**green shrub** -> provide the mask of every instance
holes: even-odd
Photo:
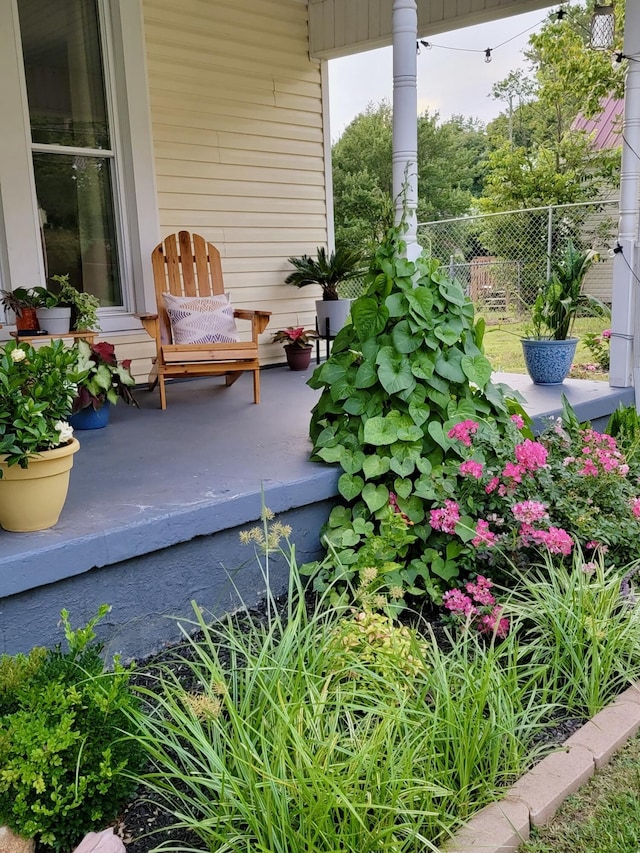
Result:
[[[484,321],[474,322],[474,309],[458,282],[450,279],[435,261],[419,260],[414,264],[401,257],[402,248],[397,231],[392,231],[377,251],[367,278],[368,291],[351,305],[352,322],[337,334],[330,359],[316,370],[308,384],[323,391],[312,415],[311,432],[314,458],[342,466],[338,487],[344,503],[333,510],[323,535],[331,553],[321,567],[308,567],[315,575],[315,588],[321,592],[338,577],[349,583],[363,566],[362,549],[371,549],[370,536],[379,537],[386,553],[381,594],[392,589],[438,598],[445,584],[457,576],[461,544],[444,535],[434,535],[427,513],[436,499],[432,482],[448,459],[460,460],[455,442],[447,434],[454,425],[470,420],[490,420],[498,433],[514,411],[523,412],[520,406],[505,395],[505,388],[491,384],[491,364],[482,352]],[[389,508],[408,521],[412,529],[403,535],[388,525]]]
[[[37,839],[41,847],[61,851],[71,850],[85,834],[111,821],[133,790],[134,782],[123,771],[136,772],[141,768],[142,753],[135,743],[122,737],[128,725],[128,715],[136,702],[128,687],[129,673],[115,661],[113,671],[105,671],[93,629],[96,623],[110,609],[103,605],[94,619],[83,628],[72,631],[66,610],[61,612],[69,651],[34,649],[28,656],[4,657],[0,660],[0,824],[6,824],[20,836]]]

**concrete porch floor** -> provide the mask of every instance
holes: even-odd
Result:
[[[0,653],[29,650],[35,643],[50,644],[61,640],[56,626],[60,609],[67,606],[76,625],[91,617],[102,601],[113,604],[113,611],[101,630],[112,651],[141,655],[177,635],[177,626],[166,615],[186,616],[193,598],[219,613],[238,605],[239,599],[251,605],[263,595],[265,586],[250,549],[239,545],[238,530],[253,524],[260,515],[262,489],[266,505],[293,527],[299,563],[314,559],[319,553],[318,532],[337,493],[338,469],[309,462],[308,415],[319,395],[305,384],[312,371],[293,372],[284,367],[262,371],[262,404],[254,406],[249,373],[228,390],[219,378],[176,382],[167,388],[168,409],[160,411],[158,392],[137,389],[140,410],[120,404],[113,409],[108,429],[78,432],[82,450],[75,457],[67,502],[57,527],[29,535],[0,531]],[[535,387],[526,375],[496,374],[493,381],[509,384],[526,398],[526,408],[538,425],[559,412],[561,394],[565,393],[581,420],[590,420],[601,427],[618,403],[633,403],[633,389],[611,389],[604,383],[569,379],[561,386]],[[272,582],[284,588],[286,572],[284,566]]]

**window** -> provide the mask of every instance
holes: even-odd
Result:
[[[0,261],[4,257],[4,287],[44,285],[54,275],[68,273],[73,286],[100,297],[102,331],[141,328],[131,313],[154,305],[149,256],[158,239],[158,227],[146,76],[141,0],[1,0],[0,11],[0,112],[3,116],[3,131],[0,138]]]

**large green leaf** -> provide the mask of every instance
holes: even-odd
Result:
[[[383,331],[389,318],[389,313],[385,305],[380,305],[373,297],[362,297],[353,303],[351,310],[352,322],[359,339],[362,341],[375,337]]]
[[[365,457],[363,464],[363,472],[367,480],[382,476],[388,472],[390,467],[390,457],[374,455],[370,455]]]
[[[340,462],[345,449],[342,445],[334,445],[336,446],[322,447],[316,451],[316,455],[324,461],[331,464],[332,463]]]
[[[375,513],[389,502],[389,492],[385,485],[380,484],[376,486],[372,483],[367,483],[362,490],[362,497],[371,513]]]
[[[420,348],[422,341],[422,335],[414,335],[412,334],[407,320],[402,320],[393,327],[392,334],[393,343],[397,351],[406,354],[412,353]]]
[[[360,364],[357,370],[355,380],[355,387],[359,389],[365,389],[377,384],[378,378],[376,365],[371,361],[367,360]]]
[[[358,475],[353,475],[345,473],[340,476],[338,483],[338,490],[342,496],[348,501],[352,501],[361,494],[364,486],[364,479]]]
[[[387,417],[372,417],[367,420],[364,425],[364,443],[379,446],[391,444],[397,441],[399,424],[398,413],[392,413]]]
[[[411,368],[413,375],[417,377],[418,379],[427,380],[433,375],[435,367],[435,357],[425,353],[417,353],[411,360]]]
[[[449,318],[442,323],[434,327],[434,333],[436,337],[444,343],[450,346],[454,345],[459,339],[464,328],[463,322],[457,317],[449,316]]]
[[[442,424],[437,421],[431,421],[427,426],[429,434],[439,446],[446,450],[451,446],[451,442],[445,434]]]
[[[399,497],[407,499],[411,493],[413,488],[413,484],[411,480],[407,478],[396,478],[394,482],[394,488],[395,492]]]
[[[405,355],[396,352],[392,347],[384,347],[379,351],[377,359],[379,380],[385,390],[389,394],[394,394],[414,387],[416,381],[411,370],[411,364]]]
[[[408,300],[412,313],[427,321],[431,321],[431,314],[433,307],[433,297],[430,291],[424,287],[420,287],[406,294],[406,299]]]
[[[462,352],[456,347],[451,347],[450,349],[441,351],[436,361],[435,369],[438,374],[450,382],[460,384],[465,381],[465,375],[462,369],[461,364],[463,356]]]
[[[408,498],[398,497],[398,506],[409,518],[414,524],[418,524],[422,522],[425,516],[425,511],[423,501],[415,495],[412,495]]]
[[[392,318],[402,317],[406,316],[408,309],[407,297],[402,293],[396,292],[389,295],[385,301],[385,304],[389,312],[389,316]]]
[[[345,448],[343,454],[339,461],[344,471],[349,474],[355,474],[362,470],[365,459],[365,454],[359,450],[353,451]]]
[[[446,277],[434,276],[434,280],[439,280],[439,293],[449,302],[458,306],[463,306],[469,302],[461,286],[457,281],[453,281]]]
[[[492,373],[492,367],[490,361],[483,355],[478,355],[472,358],[465,354],[461,361],[461,367],[468,380],[476,385],[482,390],[490,380]]]
[[[366,410],[369,399],[367,395],[361,391],[359,392],[353,392],[344,402],[344,410],[349,414],[356,416],[362,415]]]

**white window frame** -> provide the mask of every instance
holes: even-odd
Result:
[[[103,34],[103,61],[116,172],[114,176],[114,200],[120,252],[120,272],[124,306],[100,309],[101,333],[142,329],[134,314],[156,309],[150,256],[160,238],[143,24],[142,0],[97,0]],[[3,130],[0,136],[0,256],[2,260],[2,286],[6,289],[44,285],[45,279],[32,160],[32,145],[20,35],[17,0],[1,0],[0,10],[0,113],[3,117]]]

